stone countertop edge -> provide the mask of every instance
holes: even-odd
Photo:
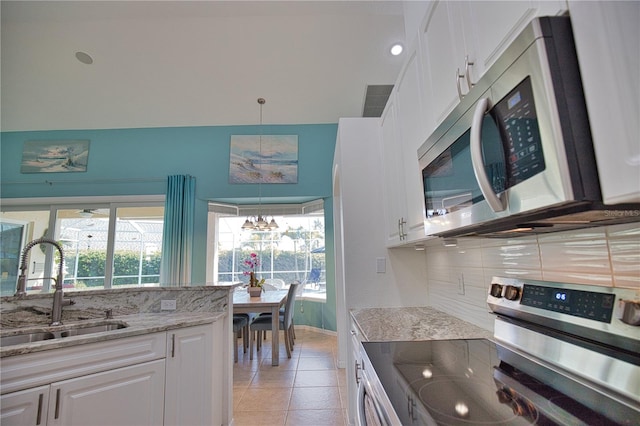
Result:
[[[0,348],[0,358],[68,347],[72,346],[124,338],[187,327],[213,323],[226,316],[228,312],[199,313],[181,312],[171,313],[154,313],[114,316],[113,321],[124,321],[128,326],[122,329],[41,341],[9,346]],[[28,329],[35,331],[43,328],[35,326]],[[73,324],[68,322],[67,326]]]
[[[436,340],[469,339],[481,338],[492,340],[494,336],[492,332],[431,307],[405,307],[403,308],[362,308],[350,310],[350,315],[355,321],[362,334],[363,341],[403,341]]]

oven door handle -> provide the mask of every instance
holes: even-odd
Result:
[[[504,201],[505,197],[503,197],[504,193],[499,195],[495,193],[484,168],[484,161],[482,153],[482,140],[481,138],[484,115],[489,109],[489,98],[481,98],[476,105],[472,121],[470,135],[470,147],[473,171],[481,191],[486,201],[494,212],[504,211],[506,208]]]
[[[387,419],[377,400],[372,387],[370,386],[369,379],[363,372],[363,375],[361,376],[357,394],[356,425],[359,426],[389,426]],[[368,395],[376,415],[376,425],[368,425],[367,420],[365,413],[366,408],[365,393]]]

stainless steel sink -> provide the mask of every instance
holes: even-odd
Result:
[[[83,335],[116,330],[122,329],[127,327],[126,323],[120,322],[109,322],[102,324],[81,326],[75,327],[59,332],[61,337],[68,337],[78,335]]]
[[[36,332],[24,333],[12,335],[0,336],[0,346],[4,347],[7,346],[22,344],[27,343],[31,343],[40,341],[54,339],[55,337],[53,333],[47,332],[41,331],[43,332]]]
[[[110,320],[100,320],[66,325],[46,327],[31,327],[23,329],[12,330],[0,332],[0,346],[4,347],[14,345],[38,342],[47,340],[64,338],[83,335],[106,332],[123,329],[129,327],[124,321]]]

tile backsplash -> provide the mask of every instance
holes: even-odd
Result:
[[[640,290],[640,223],[634,223],[510,239],[474,238],[458,239],[457,247],[444,247],[440,239],[430,241],[425,252],[429,302],[431,306],[491,330],[493,326],[493,319],[486,306],[486,295],[492,276],[501,276],[565,282],[580,284],[631,288]]]

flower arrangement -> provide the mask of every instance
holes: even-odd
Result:
[[[256,277],[256,269],[259,265],[259,259],[256,253],[251,253],[249,257],[244,260],[244,264],[247,270],[243,272],[243,275],[249,275],[249,287],[262,287],[262,283],[264,285],[265,279],[258,280]]]

